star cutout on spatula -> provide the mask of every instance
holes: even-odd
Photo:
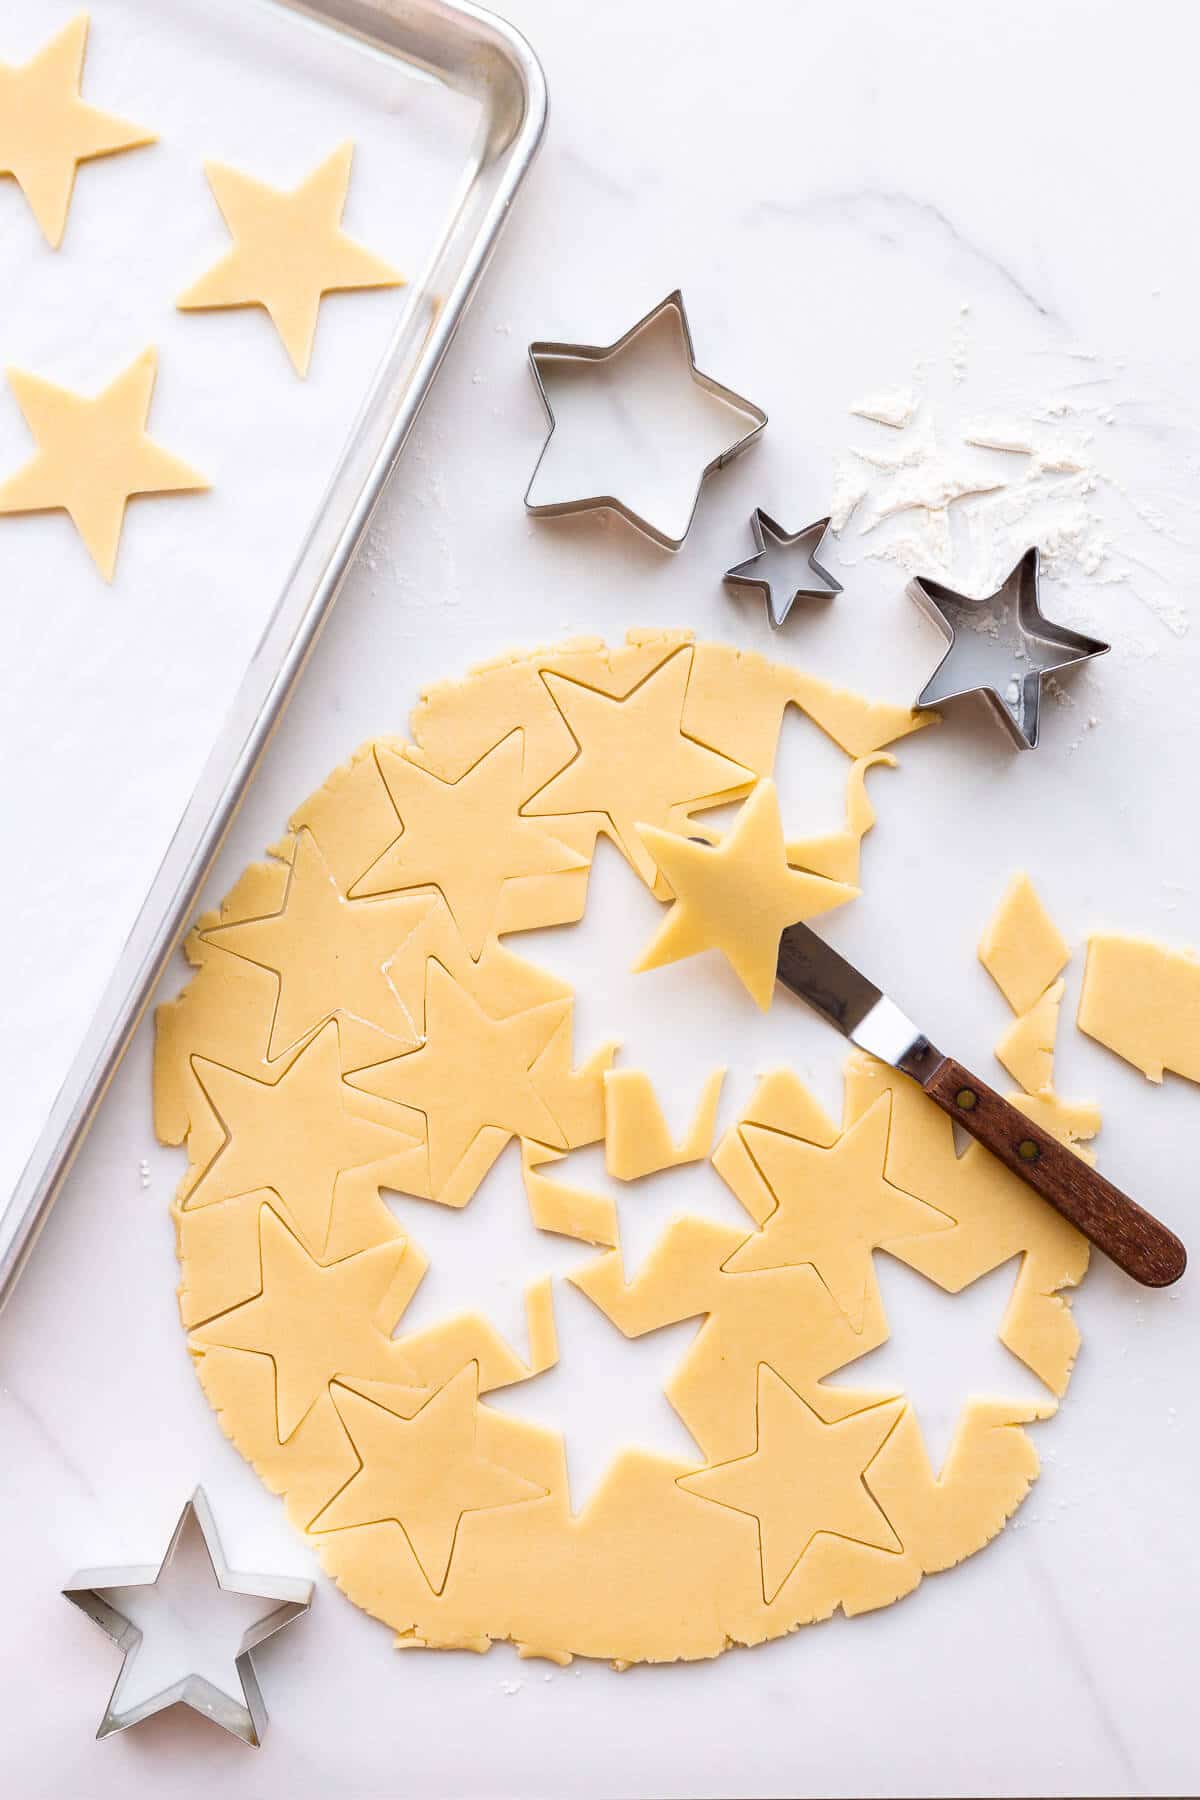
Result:
[[[637,827],[642,842],[664,876],[675,898],[668,916],[635,968],[640,973],[713,948],[721,951],[762,1010],[768,1009],[774,991],[780,936],[788,925],[813,918],[857,896],[859,889],[789,866],[774,781],[760,780],[742,807],[733,829],[714,846],[645,825]]]
[[[351,169],[354,146],[346,141],[293,190],[279,190],[216,161],[205,164],[210,187],[235,242],[232,249],[177,299],[179,310],[211,310],[259,305],[269,313],[297,373],[303,377],[309,369],[321,298],[331,291],[402,286],[406,278],[340,230]]]
[[[842,592],[842,586],[817,559],[831,519],[827,516],[791,534],[759,507],[750,519],[757,553],[727,571],[723,580],[731,586],[758,590],[765,598],[770,625],[776,630],[784,624],[796,598],[825,598]]]
[[[919,577],[910,585],[914,597],[947,639],[950,646],[916,701],[917,710],[933,708],[971,693],[981,694],[1020,748],[1036,748],[1039,735],[1042,679],[1109,652],[1109,644],[1046,619],[1039,603],[1039,549],[1031,546],[994,593],[981,599],[963,595],[931,578]]]
[[[155,134],[84,103],[79,92],[89,25],[88,15],[81,12],[23,66],[0,65],[0,173],[13,177],[21,188],[46,241],[55,249],[61,245],[79,162],[155,143]]]
[[[543,1497],[548,1490],[490,1459],[479,1445],[478,1365],[470,1362],[410,1418],[402,1418],[347,1388],[336,1388],[333,1399],[360,1462],[359,1470],[308,1526],[309,1532],[320,1533],[391,1521],[400,1527],[430,1588],[439,1595],[444,1588],[462,1518],[468,1512],[518,1504]]]
[[[9,383],[38,447],[32,459],[0,486],[0,514],[63,510],[69,514],[102,577],[112,581],[128,499],[138,495],[206,491],[210,484],[203,476],[154,442],[144,431],[157,371],[157,351],[148,348],[99,394],[89,398],[17,369],[8,370]]]
[[[764,1603],[771,1604],[818,1534],[827,1533],[897,1555],[903,1547],[863,1478],[904,1410],[900,1403],[870,1404],[830,1425],[765,1362],[759,1365],[755,1450],[751,1453],[680,1478],[678,1485],[710,1501],[753,1516],[758,1525]]]
[[[679,549],[690,527],[705,478],[752,442],[768,421],[761,408],[698,370],[682,295],[677,289],[613,343],[605,346],[543,341],[529,345],[530,365],[551,427],[525,496],[526,509],[537,516],[553,516],[596,509],[613,510],[664,548]],[[571,415],[566,425],[557,423],[553,403],[570,399]]]

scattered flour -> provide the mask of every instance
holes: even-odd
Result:
[[[910,387],[881,390],[869,395],[850,407],[851,414],[896,429],[903,429],[911,422],[917,411],[918,399],[914,390]]]

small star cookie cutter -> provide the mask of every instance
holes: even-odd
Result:
[[[756,508],[750,520],[756,553],[724,572],[723,580],[731,587],[756,589],[764,596],[770,627],[776,631],[784,624],[795,601],[800,598],[829,598],[843,591],[842,585],[817,559],[832,518],[826,516],[790,533],[761,508]],[[785,582],[780,580],[780,564],[791,559],[793,552],[802,570],[799,581],[789,574]]]
[[[1042,679],[1109,652],[1110,644],[1048,620],[1041,610],[1039,591],[1039,549],[1035,546],[1028,549],[993,594],[980,598],[963,595],[931,578],[917,577],[909,584],[912,596],[949,641],[947,651],[915,702],[916,711],[927,710],[975,692],[981,695],[1021,749],[1038,746]]]
[[[767,413],[755,403],[733,391],[699,369],[681,290],[675,289],[612,344],[601,346],[572,342],[536,341],[527,346],[531,371],[550,426],[524,496],[525,509],[535,517],[558,517],[598,510],[613,511],[661,547],[674,552],[681,547],[691,527],[706,478],[744,451],[759,435],[767,423]],[[569,363],[581,366],[611,364],[664,318],[673,315],[676,320],[691,382],[725,406],[749,427],[707,461],[698,476],[682,530],[674,531],[657,523],[614,492],[599,492],[576,497],[537,502],[532,497],[556,431],[557,421],[547,392],[542,365]]]
[[[96,1735],[99,1740],[123,1731],[176,1704],[185,1704],[253,1747],[260,1747],[268,1717],[251,1653],[311,1607],[313,1584],[301,1578],[232,1573],[224,1558],[214,1518],[203,1489],[198,1487],[184,1506],[161,1561],[156,1565],[91,1569],[77,1573],[62,1591],[65,1598],[91,1618],[123,1650],[122,1664]],[[245,1631],[234,1663],[243,1695],[240,1701],[197,1671],[188,1672],[127,1710],[120,1710],[119,1697],[126,1671],[142,1644],[144,1632],[105,1597],[113,1589],[144,1586],[155,1587],[171,1564],[183,1536],[193,1522],[200,1532],[214,1578],[221,1591],[275,1601],[275,1607]]]

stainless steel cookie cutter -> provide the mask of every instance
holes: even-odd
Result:
[[[160,1564],[96,1569],[78,1572],[62,1594],[89,1617],[123,1650],[122,1664],[96,1735],[104,1739],[176,1704],[185,1704],[253,1747],[259,1747],[267,1724],[266,1708],[252,1660],[252,1652],[310,1608],[313,1583],[298,1578],[232,1574],[224,1558],[211,1509],[202,1488],[197,1488],[183,1509]],[[117,1702],[126,1672],[144,1640],[142,1630],[112,1605],[105,1595],[113,1589],[156,1585],[171,1563],[183,1535],[193,1521],[200,1531],[215,1581],[224,1592],[268,1599],[278,1604],[245,1631],[235,1662],[242,1698],[238,1699],[196,1671],[190,1671],[124,1712]]]
[[[524,496],[526,509],[534,516],[553,517],[598,510],[612,510],[664,549],[675,551],[683,544],[693,520],[703,485],[708,476],[744,450],[763,431],[768,417],[760,407],[699,370],[681,291],[676,289],[613,343],[605,346],[539,340],[528,345],[530,366],[550,427]],[[557,364],[612,365],[647,333],[653,330],[664,317],[672,317],[677,325],[690,381],[721,403],[740,419],[742,427],[735,437],[706,462],[698,475],[681,531],[657,524],[614,491],[596,492],[577,497],[534,500],[534,490],[547,467],[556,430],[555,415],[548,396],[544,373]]]
[[[796,598],[827,598],[843,591],[842,586],[817,559],[831,520],[828,515],[790,534],[762,509],[757,507],[750,521],[756,548],[755,554],[726,571],[723,579],[729,586],[759,589],[765,598],[769,623],[776,631],[783,625]],[[804,571],[817,579],[807,586]],[[796,564],[802,570],[800,581],[795,580]]]
[[[909,586],[914,598],[947,638],[949,647],[915,703],[917,710],[930,709],[971,693],[980,693],[1020,748],[1035,748],[1039,737],[1042,679],[1108,652],[1110,644],[1045,619],[1039,599],[1039,549],[1030,547],[994,593],[982,598],[967,597],[930,578],[916,577]]]

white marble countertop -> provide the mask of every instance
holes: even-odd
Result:
[[[979,930],[1013,867],[1028,866],[1069,938],[1107,924],[1184,943],[1200,941],[1193,766],[1200,755],[1195,324],[1200,284],[1188,209],[1200,20],[1173,0],[1096,7],[1085,0],[848,0],[822,8],[779,0],[610,0],[601,8],[512,0],[510,10],[545,62],[553,105],[548,141],[213,881],[214,897],[333,763],[370,731],[400,730],[422,683],[517,643],[664,623],[770,648],[761,618],[721,590],[720,571],[746,554],[753,506],[799,522],[864,489],[831,552],[846,593],[775,646],[821,675],[907,701],[938,658],[936,639],[902,591],[910,562],[942,548],[960,585],[997,577],[1033,537],[1050,548],[1046,606],[1115,646],[1045,710],[1043,747],[1023,758],[973,709],[911,746],[879,800],[863,898],[840,941],[880,965],[885,921],[890,981],[966,1059],[985,1060],[1005,1012],[972,958]],[[1193,1698],[1197,1551],[1196,1277],[1153,1297],[1096,1266],[1075,1302],[1085,1344],[1062,1412],[1038,1432],[1044,1473],[1016,1521],[982,1554],[889,1610],[694,1667],[547,1670],[498,1646],[488,1657],[391,1652],[388,1635],[320,1578],[314,1612],[260,1659],[272,1730],[257,1756],[196,1719],[167,1717],[105,1745],[91,1742],[117,1663],[110,1645],[57,1595],[76,1565],[145,1561],[164,1542],[187,1491],[204,1481],[234,1567],[312,1571],[305,1549],[223,1436],[193,1380],[176,1315],[168,1201],[179,1162],[152,1142],[147,1028],[142,1029],[0,1329],[0,1561],[7,1597],[0,1659],[3,1791],[24,1800],[152,1789],[159,1795],[393,1797],[1192,1794],[1200,1784]],[[533,337],[611,340],[677,284],[685,291],[701,366],[768,409],[764,440],[707,487],[690,538],[672,559],[616,522],[529,522],[519,502],[545,429],[523,354]],[[1200,1212],[1192,1146],[1200,1099],[1180,1080],[1156,1089],[1073,1031],[1077,957],[1061,1034],[1060,1087],[1103,1106],[1102,1168],[1192,1235]],[[946,1406],[958,1368],[906,1287],[895,1303],[911,1323],[916,1405]],[[990,1287],[961,1342],[963,1393],[987,1372],[984,1334],[1005,1296]],[[835,1103],[840,1047],[815,1026],[796,1051],[801,1070]],[[18,953],[6,1010],[11,1033],[37,1043],[38,992]],[[862,400],[912,389],[917,412],[903,432],[851,413]],[[55,888],[87,934],[87,882]],[[645,1042],[646,1062],[680,1055],[667,1027]]]

